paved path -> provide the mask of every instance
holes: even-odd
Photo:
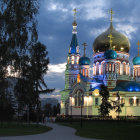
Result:
[[[68,127],[64,126],[61,126],[54,123],[48,123],[47,126],[49,126],[53,128],[52,130],[46,133],[34,135],[19,136],[5,137],[0,137],[0,140],[94,140],[96,139],[92,139],[80,137],[75,135],[76,130],[73,128]]]

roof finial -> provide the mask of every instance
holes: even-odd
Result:
[[[112,18],[113,20],[112,14],[113,16],[114,12],[111,7],[111,10],[109,12],[111,16],[110,17],[110,21],[112,25]]]
[[[84,46],[84,58],[86,55],[86,51],[87,43],[85,41],[82,45]]]
[[[138,48],[138,57],[140,55],[139,52],[140,47],[138,46],[140,46],[140,42],[139,41],[137,42]]]
[[[76,18],[76,14],[77,12],[76,8],[73,9],[74,13],[74,20],[72,25],[75,26],[77,26]]]
[[[112,45],[113,39],[112,41],[113,37],[111,33],[107,36],[111,39],[109,41],[110,45],[109,49],[112,49]]]
[[[74,20],[76,20],[76,15],[77,11],[76,8],[73,9],[74,13]]]

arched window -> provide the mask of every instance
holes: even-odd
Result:
[[[112,67],[112,71],[115,72],[115,64],[113,64]]]
[[[123,75],[126,75],[126,65],[127,64],[123,63]]]
[[[134,99],[132,98],[130,98],[129,101],[130,106],[133,106],[134,102]]]
[[[138,76],[140,76],[140,69],[138,69]]]
[[[108,72],[108,64],[106,64],[105,71]]]
[[[96,66],[96,75],[99,75],[99,63],[97,63]]]
[[[136,100],[136,104],[138,107],[140,103],[140,99],[138,97]]]
[[[110,63],[109,66],[109,72],[111,72],[112,68],[111,69],[112,65]]]
[[[74,56],[72,56],[71,60],[71,64],[74,64]]]
[[[103,75],[103,73],[104,69],[103,71],[104,66],[104,62],[102,63],[101,64],[101,75]]]
[[[77,64],[79,64],[79,56],[77,56]]]
[[[75,106],[79,106],[83,105],[84,101],[83,91],[81,90],[77,90],[75,94]]]

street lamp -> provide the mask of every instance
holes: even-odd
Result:
[[[82,117],[82,113],[83,101],[83,93],[81,96],[81,129],[83,125]]]
[[[72,123],[72,95],[70,95],[70,97],[71,101],[70,99],[71,107],[70,105],[71,108],[71,125]]]

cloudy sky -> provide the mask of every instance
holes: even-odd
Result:
[[[78,28],[77,26],[78,36],[78,40],[81,54],[83,54],[83,50],[81,44],[86,41],[88,45],[87,51],[87,55],[92,59],[92,45],[95,39],[98,35],[104,31],[109,27],[110,17],[108,12],[112,7],[114,12],[113,19],[113,23],[115,28],[119,31],[126,35],[129,39],[131,44],[130,55],[131,55],[130,60],[137,54],[137,46],[136,44],[139,39],[140,41],[140,4],[139,0],[116,0],[118,1],[112,0],[41,0],[39,14],[37,18],[38,20],[38,25],[39,39],[42,43],[46,45],[49,53],[50,62],[48,74],[45,77],[48,87],[57,89],[52,97],[60,97],[58,92],[64,88],[64,73],[66,61],[66,58],[72,35],[73,10],[75,7],[77,10],[77,20]],[[41,96],[44,97],[46,96]]]

